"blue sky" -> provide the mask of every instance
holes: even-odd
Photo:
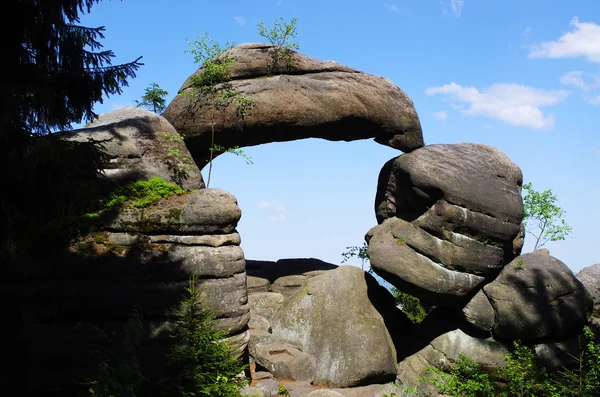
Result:
[[[144,88],[154,81],[169,92],[169,102],[187,77],[197,69],[190,54],[186,53],[187,43],[206,31],[218,42],[265,42],[257,33],[256,24],[263,21],[269,27],[275,19],[297,17],[299,52],[319,59],[333,60],[368,73],[388,77],[411,97],[421,120],[426,144],[468,142],[487,144],[502,150],[522,169],[525,182],[532,182],[536,190],[552,189],[566,213],[565,220],[574,230],[566,241],[546,244],[553,255],[567,264],[574,272],[600,261],[597,230],[600,223],[600,8],[599,0],[427,0],[341,1],[325,0],[205,1],[105,0],[82,17],[82,25],[106,27],[104,47],[115,52],[114,63],[123,63],[143,55],[143,67],[120,96],[112,96],[94,108],[100,114],[129,105],[144,94]],[[314,257],[340,265],[346,246],[362,244],[365,233],[376,224],[373,205],[379,169],[386,161],[402,153],[369,140],[346,143],[313,139],[245,148],[255,164],[247,166],[242,158],[227,154],[216,158],[210,187],[221,188],[235,194],[243,213],[238,229],[247,259],[277,260],[281,258]],[[524,253],[533,248],[532,237],[527,238]]]

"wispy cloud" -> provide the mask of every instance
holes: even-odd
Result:
[[[570,85],[580,89],[582,92],[583,99],[594,105],[600,105],[600,74],[589,73],[581,71],[572,71],[567,73],[560,78],[560,83],[564,85]]]
[[[399,11],[399,7],[393,4],[385,4],[384,7],[392,11],[397,12]]]
[[[595,147],[592,149],[594,154],[598,157],[600,157],[600,147]]]
[[[481,91],[474,87],[463,87],[453,82],[442,86],[427,88],[426,95],[445,95],[450,101],[467,104],[468,108],[460,110],[462,114],[473,116],[483,116],[501,120],[516,126],[521,126],[539,129],[551,129],[554,125],[554,119],[552,115],[545,115],[540,108],[558,104],[566,99],[568,95],[567,90],[546,90],[515,84],[495,84]]]
[[[492,125],[488,124],[484,124],[483,127],[490,130],[494,129],[494,127]]]
[[[433,117],[439,120],[445,120],[449,117],[448,116],[447,112],[443,111],[438,111],[440,112],[435,112],[433,113]]]
[[[246,23],[246,19],[238,16],[234,16],[233,19],[243,28]]]
[[[266,218],[271,221],[284,221],[288,218],[282,213],[286,211],[286,209],[284,206],[276,201],[272,200],[263,200],[257,203],[257,207],[266,210],[271,214]]]
[[[440,2],[444,8],[444,13],[446,14],[450,14],[456,17],[460,17],[462,13],[462,9],[464,5],[465,0],[443,0],[445,1],[440,1]]]
[[[129,103],[125,104],[116,102],[111,102],[111,111],[118,110],[124,108],[128,106],[133,106],[133,105]]]
[[[592,22],[582,22],[576,17],[571,20],[570,24],[571,30],[564,34],[554,41],[545,42],[531,46],[529,54],[529,58],[566,58],[583,57],[592,62],[600,63],[600,26]]]

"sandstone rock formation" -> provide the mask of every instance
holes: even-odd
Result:
[[[290,298],[276,314],[272,324],[273,339],[291,344],[316,358],[315,385],[334,387],[348,387],[361,385],[366,382],[381,383],[395,379],[396,370],[396,350],[386,323],[399,322],[401,313],[396,309],[392,297],[383,287],[379,286],[374,278],[360,269],[352,266],[342,266],[337,269],[309,279],[294,296]]]
[[[483,287],[463,309],[465,319],[479,329],[492,332],[495,338],[501,340],[520,340],[531,343],[544,340],[556,341],[580,331],[585,324],[592,311],[592,299],[582,283],[578,281],[567,266],[557,259],[542,252],[537,251],[521,255],[505,266],[495,280]]]
[[[103,141],[103,145],[111,160],[102,171],[107,179],[119,185],[129,182],[140,180],[147,180],[156,176],[162,177],[165,181],[177,184],[185,190],[201,189],[205,187],[199,168],[192,162],[192,157],[183,141],[181,136],[165,118],[152,112],[129,106],[102,115],[93,121],[87,124],[81,129],[62,133],[67,139],[86,143],[90,139]]]
[[[292,60],[295,65],[291,70],[281,65],[267,73],[273,47],[265,44],[249,43],[235,46],[229,54],[234,59],[230,85],[230,90],[257,101],[248,116],[241,119],[233,105],[222,111],[216,121],[215,143],[226,148],[249,146],[272,142],[280,142],[306,138],[318,138],[348,141],[360,139],[373,138],[380,143],[407,152],[423,146],[421,126],[412,102],[405,93],[386,78],[367,74],[331,61],[320,61],[295,52]],[[203,167],[209,158],[212,117],[206,97],[183,95],[191,91],[192,78],[190,76],[163,114],[181,134],[186,135],[186,143],[199,167]]]
[[[215,312],[217,327],[228,331],[230,343],[241,357],[246,355],[249,336],[247,324],[250,316],[247,298],[244,254],[240,247],[240,238],[235,229],[241,213],[233,195],[217,189],[204,189],[163,200],[155,206],[141,209],[130,206],[101,213],[99,230],[83,236],[72,244],[66,254],[38,267],[24,265],[22,271],[23,281],[11,287],[2,287],[2,293],[15,299],[14,309],[31,317],[18,333],[26,341],[23,356],[28,364],[29,375],[34,376],[42,386],[67,386],[84,375],[84,370],[94,371],[91,352],[87,350],[97,334],[93,327],[104,329],[108,335],[118,334],[135,307],[142,316],[144,323],[141,352],[143,369],[148,376],[160,375],[175,315],[191,277],[196,276],[205,297],[203,302]],[[64,365],[57,367],[57,373],[48,370],[43,364],[62,356]]]
[[[593,332],[600,338],[600,264],[596,264],[584,268],[576,275],[577,279],[584,285],[594,301],[592,315],[589,319],[589,325]]]
[[[449,305],[466,296],[484,283],[487,278],[492,277],[513,257],[523,215],[521,192],[522,176],[520,169],[498,150],[490,146],[463,143],[447,145],[430,145],[401,156],[385,165],[380,175],[375,207],[379,225],[370,230],[367,235],[371,265],[376,272],[397,287],[427,301],[440,305]]]

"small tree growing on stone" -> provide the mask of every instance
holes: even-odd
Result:
[[[565,214],[564,210],[557,204],[557,197],[553,194],[551,188],[540,192],[535,190],[530,182],[523,185],[523,188],[526,193],[524,197],[524,222],[527,233],[532,235],[535,239],[534,251],[543,246],[550,241],[554,242],[564,240],[570,233],[572,229],[568,225],[563,218]]]
[[[236,107],[236,112],[241,119],[247,117],[250,109],[255,105],[255,101],[234,91],[230,82],[234,59],[229,53],[235,44],[227,42],[224,46],[214,41],[207,31],[191,43],[188,39],[189,49],[185,51],[192,54],[195,62],[201,65],[200,72],[191,77],[192,96],[201,95],[205,97],[210,107],[210,113],[211,141],[209,159],[209,169],[206,186],[209,187],[211,178],[213,161],[215,153],[222,152],[232,153],[244,157],[247,163],[252,163],[250,159],[239,147],[225,148],[216,144],[215,139],[215,131],[218,112],[223,112],[233,103]]]
[[[293,51],[298,51],[300,47],[298,43],[289,41],[297,36],[297,32],[296,25],[297,19],[293,17],[289,23],[282,18],[273,22],[273,27],[268,30],[262,21],[258,25],[258,34],[268,40],[270,44],[274,46],[271,52],[271,61],[267,65],[267,72],[270,74],[280,63],[284,64],[287,69],[292,69],[297,66],[293,60]]]
[[[144,107],[156,113],[162,113],[166,107],[166,100],[165,98],[168,94],[168,92],[159,87],[158,83],[153,82],[149,86],[145,88],[145,92],[140,101],[135,101],[138,107]]]

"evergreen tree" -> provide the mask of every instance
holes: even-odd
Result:
[[[162,113],[166,107],[166,101],[165,97],[169,94],[167,91],[162,89],[157,83],[153,82],[146,89],[141,101],[136,101],[138,107],[144,107],[156,113]]]
[[[4,6],[10,10],[11,22],[2,25],[3,76],[0,82],[0,165],[5,172],[5,193],[0,196],[0,261],[21,256],[28,251],[27,246],[36,232],[51,219],[72,213],[76,204],[82,202],[80,195],[83,191],[77,182],[92,179],[96,176],[101,163],[105,160],[99,143],[80,144],[64,141],[50,134],[58,130],[71,129],[71,123],[92,120],[95,116],[92,105],[102,101],[104,95],[118,94],[141,65],[139,58],[132,62],[112,66],[113,51],[103,50],[99,40],[103,38],[104,27],[91,28],[78,25],[80,13],[89,12],[92,6],[101,0],[11,0]]]

